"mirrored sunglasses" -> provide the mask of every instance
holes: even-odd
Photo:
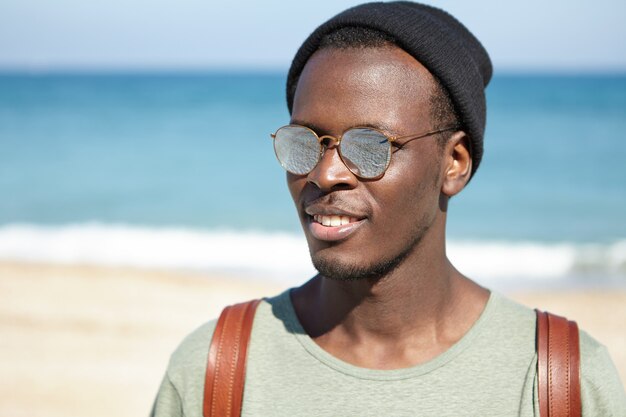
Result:
[[[319,136],[312,130],[305,126],[291,124],[280,128],[272,135],[276,157],[283,168],[294,175],[305,175],[311,172],[320,161],[326,148],[325,141],[336,141],[339,155],[346,167],[355,175],[364,179],[376,179],[383,175],[390,163],[392,150],[392,143],[405,139],[409,139],[398,145],[403,146],[410,141],[443,132],[459,128],[455,126],[429,132],[398,137],[391,137],[379,130],[369,127],[355,127],[347,130],[337,138],[329,135]]]

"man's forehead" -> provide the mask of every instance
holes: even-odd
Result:
[[[344,129],[357,126],[372,126],[393,135],[402,134],[395,129],[401,121],[409,119],[430,120],[430,98],[434,88],[434,78],[425,67],[401,49],[385,47],[386,48],[369,48],[323,49],[314,54],[305,67],[297,86],[292,115],[292,121],[299,121],[320,133],[327,132],[330,126]]]

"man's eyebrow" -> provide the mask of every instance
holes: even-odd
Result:
[[[302,120],[296,119],[291,119],[289,124],[294,124],[304,126],[309,128],[319,135],[321,136],[321,135],[325,133],[325,130],[318,125],[317,125],[313,123]]]
[[[366,127],[376,129],[381,131],[391,136],[399,136],[395,130],[390,126],[384,123],[360,122],[362,123],[355,123],[344,130],[357,127]],[[296,119],[291,119],[289,124],[295,124],[307,127],[314,131],[320,136],[327,133],[328,131],[320,126],[313,123],[302,120]]]

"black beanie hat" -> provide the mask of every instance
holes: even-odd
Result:
[[[343,27],[353,26],[374,29],[390,35],[395,39],[397,45],[411,55],[437,77],[449,93],[464,128],[470,138],[473,164],[472,171],[473,175],[481,161],[483,153],[483,136],[485,128],[486,110],[486,103],[484,91],[492,75],[492,67],[490,59],[486,51],[479,41],[455,18],[441,9],[417,3],[405,1],[383,3],[379,2],[362,4],[346,10],[319,26],[304,42],[296,53],[288,73],[287,82],[287,102],[290,114],[292,110],[295,86],[307,61],[318,48],[323,37]]]

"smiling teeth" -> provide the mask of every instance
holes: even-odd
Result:
[[[313,217],[316,222],[328,227],[335,227],[349,224],[358,221],[358,219],[351,217],[346,216],[330,215],[331,216],[323,215],[314,215]]]

